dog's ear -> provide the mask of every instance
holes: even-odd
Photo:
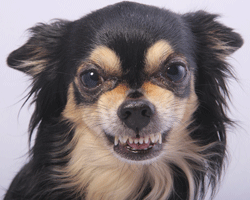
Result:
[[[65,63],[65,48],[67,40],[65,35],[67,31],[67,25],[71,22],[59,20],[49,24],[39,24],[30,29],[31,36],[27,42],[21,47],[10,54],[7,60],[8,65],[13,68],[21,71],[32,76],[33,81],[31,85],[31,89],[27,97],[28,100],[32,95],[34,98],[35,109],[30,122],[30,132],[31,134],[37,125],[44,120],[50,120],[59,116],[66,102],[67,94],[67,86],[65,82],[64,77],[69,75],[63,71]]]
[[[54,70],[55,62],[57,62],[58,57],[62,50],[61,46],[65,27],[68,22],[59,20],[50,24],[39,24],[29,29],[31,36],[27,42],[21,47],[10,54],[7,59],[7,64],[11,67],[18,70],[22,71],[34,77],[40,74],[40,73],[48,71],[49,74]]]
[[[199,12],[185,14],[183,17],[187,23],[195,37],[195,42],[196,46],[202,53],[207,55],[205,56],[210,56],[208,50],[209,49],[211,50],[214,56],[219,57],[223,59],[227,56],[231,54],[243,45],[243,41],[240,35],[236,33],[230,28],[223,25],[217,21],[218,15],[210,14],[204,11],[197,11]]]

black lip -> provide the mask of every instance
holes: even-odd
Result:
[[[122,157],[128,160],[138,161],[142,161],[154,158],[160,155],[160,154],[162,150],[162,144],[156,143],[150,148],[146,150],[140,150],[134,151],[129,148],[128,149],[126,144],[121,144],[119,141],[118,145],[114,146],[114,141],[114,137],[109,134],[105,133],[110,145],[113,145],[114,147],[114,151]],[[162,135],[162,139],[163,143],[166,141],[166,137],[169,131],[165,131]]]

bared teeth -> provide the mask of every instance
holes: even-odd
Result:
[[[151,142],[154,143],[155,143],[156,139],[155,141],[155,135],[150,135]]]
[[[119,143],[120,142],[122,144],[126,144],[128,142],[131,144],[141,144],[145,143],[146,144],[150,142],[153,143],[157,143],[162,144],[162,136],[159,132],[158,134],[150,134],[150,136],[147,136],[138,138],[134,138],[126,136],[115,136],[114,144],[116,147]]]
[[[126,143],[128,139],[128,137],[124,136],[123,139],[123,143]]]
[[[114,145],[117,146],[118,144],[118,140],[119,142],[117,135],[115,138]]]
[[[128,138],[128,136],[120,136],[118,140],[119,141],[123,144],[125,144],[127,142]],[[117,138],[119,137],[114,137]],[[116,139],[115,140],[116,142]],[[117,144],[118,144],[118,143],[117,142]]]
[[[155,141],[159,141],[159,134],[156,134],[155,137]]]
[[[158,140],[159,144],[162,144],[162,136],[163,135],[159,134],[159,142]]]

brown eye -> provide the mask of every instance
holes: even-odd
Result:
[[[92,89],[100,85],[102,81],[102,79],[98,72],[95,70],[89,70],[87,71],[82,73],[81,76],[81,80],[84,86],[90,89]]]
[[[186,67],[182,64],[176,63],[174,64],[172,64],[167,68],[166,73],[165,73],[168,78],[172,81],[177,83],[183,80],[185,77],[187,73]]]

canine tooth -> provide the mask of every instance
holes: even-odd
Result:
[[[118,137],[116,135],[115,138],[114,145],[117,146],[118,144]]]
[[[129,138],[129,143],[132,144],[133,142],[133,140],[130,136]]]
[[[120,135],[119,137],[119,141],[122,143],[123,143],[123,139]]]
[[[152,133],[150,136],[150,138],[152,143],[155,143],[155,137]]]
[[[139,140],[138,139],[134,139],[134,143],[137,144],[138,144]]]
[[[139,140],[139,143],[142,144],[143,144],[143,140],[142,136]]]
[[[162,144],[162,136],[159,132],[159,144]]]
[[[128,138],[129,137],[124,136],[123,138],[122,136],[122,143],[126,143]]]
[[[156,134],[155,137],[155,141],[156,143],[159,139],[159,134]]]
[[[149,137],[147,135],[144,139],[145,143],[147,144],[149,141]]]

